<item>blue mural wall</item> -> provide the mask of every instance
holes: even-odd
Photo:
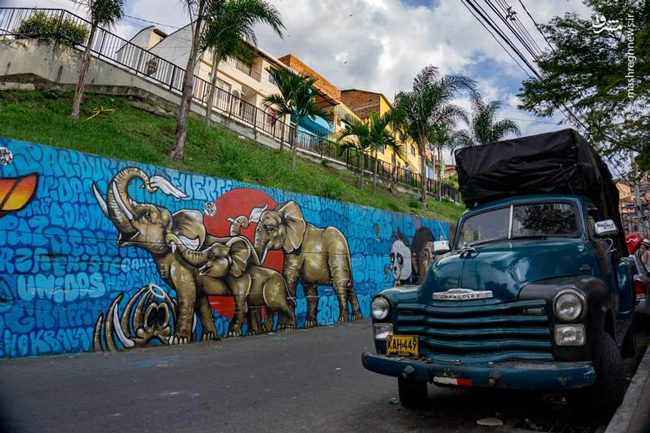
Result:
[[[85,154],[74,151],[0,138],[0,358],[96,350],[119,350],[155,345],[174,344],[329,324],[369,317],[369,301],[377,292],[392,285],[415,283],[430,259],[432,241],[448,237],[450,224],[264,187]]]

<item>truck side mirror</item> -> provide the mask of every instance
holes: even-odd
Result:
[[[447,253],[450,251],[450,246],[448,241],[435,241],[434,244],[434,253],[435,255],[439,255]]]
[[[595,223],[594,232],[596,237],[604,238],[615,237],[618,233],[618,229],[616,225],[613,220],[605,220]]]

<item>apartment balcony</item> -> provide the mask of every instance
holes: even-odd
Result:
[[[239,59],[231,57],[229,57],[226,61],[227,64],[240,71],[259,82],[261,81],[261,74],[253,69],[252,65],[246,63]]]

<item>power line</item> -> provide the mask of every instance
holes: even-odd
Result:
[[[183,27],[174,26],[169,24],[167,24],[161,23],[149,20],[134,16],[125,14],[124,17],[130,18],[133,19],[144,22],[161,26],[170,27],[170,28],[179,29]]]
[[[524,4],[522,0],[519,0],[519,2],[526,13],[531,20],[534,24],[539,33],[540,33],[551,49],[554,50],[554,48],[546,36],[542,31],[540,27],[536,21],[530,13]]]
[[[503,45],[495,35],[490,30],[478,17],[468,5],[466,4],[466,0],[461,0],[463,4],[468,10],[495,40],[502,48],[506,53],[529,78],[533,78],[529,73],[515,58]]]
[[[543,79],[541,75],[521,51],[517,48],[515,44],[505,33],[498,24],[489,15],[486,11],[473,0],[462,0],[464,5],[477,20],[493,37],[506,52],[528,76],[532,78],[528,72],[521,65],[510,53],[508,49],[504,46],[488,28],[485,24],[489,25],[494,31],[510,48],[514,53],[530,70],[539,80]],[[501,8],[506,11],[506,17],[504,18],[496,7],[492,4],[490,0],[485,0],[495,14],[496,13],[523,46],[526,51],[537,61],[537,55],[532,45],[524,40],[533,39],[521,21],[515,25],[516,29],[507,22],[509,16],[516,14],[506,0],[496,0]],[[591,135],[587,126],[563,103],[559,110],[567,119],[572,121],[577,126],[583,129],[585,134],[589,137]],[[616,162],[613,157],[603,155],[609,162],[610,168],[618,174],[621,178],[625,177],[618,169],[617,165],[621,165],[627,170],[625,162],[621,163],[620,159]],[[537,24],[537,29],[552,49],[553,48]],[[531,19],[533,17],[526,11]],[[545,77],[547,75],[542,71]]]

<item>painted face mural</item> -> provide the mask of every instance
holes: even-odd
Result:
[[[412,271],[411,252],[408,241],[401,233],[398,228],[392,238],[392,242],[390,254],[390,261],[391,271],[396,285],[405,284],[409,281]]]
[[[369,316],[370,301],[377,292],[398,282],[413,282],[427,262],[428,234],[448,236],[448,224],[309,196],[161,168],[113,160],[66,150],[0,138],[0,148],[5,148],[0,165],[0,357],[8,357],[95,350],[116,351],[148,346],[175,344],[329,324]]]

